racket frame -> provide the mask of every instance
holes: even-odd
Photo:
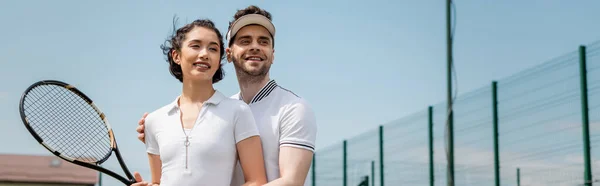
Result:
[[[35,139],[39,143],[54,155],[68,162],[104,173],[116,179],[129,186],[136,182],[134,178],[124,162],[117,145],[112,128],[105,116],[105,115],[93,102],[90,98],[75,87],[67,83],[55,80],[41,80],[29,86],[22,95],[19,104],[19,110],[22,121],[26,128]],[[107,128],[110,141],[111,150],[101,159],[93,163],[82,161],[65,156],[56,150],[47,145],[31,126],[24,111],[24,102],[29,92],[35,88],[44,85],[53,85],[62,87],[76,94],[86,101],[97,113],[103,121]],[[126,178],[112,171],[102,167],[99,165],[106,161],[111,155],[113,150],[120,165],[127,177]]]

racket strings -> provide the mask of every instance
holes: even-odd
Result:
[[[64,128],[67,125],[57,125],[53,130],[49,130],[50,128],[42,126],[44,130],[38,130],[41,137],[43,135],[50,136],[55,136],[61,133],[70,132]],[[65,152],[66,148],[72,148],[76,151],[80,150],[83,146],[55,146],[56,150],[60,152]],[[68,120],[64,118],[57,117],[56,118],[57,114],[51,113],[53,114],[45,114],[51,118],[51,120],[57,121],[65,124]],[[55,111],[59,109],[55,105],[47,104],[49,100],[45,100],[44,104],[37,108],[45,108],[43,107],[49,108],[49,112],[53,110]],[[75,135],[64,136],[68,138],[62,138],[65,140],[74,140],[84,137],[79,133],[71,133]],[[67,101],[64,96],[56,97],[56,101],[63,102]],[[36,108],[34,113],[38,113],[36,118],[40,118],[42,111]],[[75,125],[79,131],[81,129],[79,125]],[[50,91],[46,87],[42,87],[47,89],[43,91]],[[39,96],[39,92],[33,92]],[[76,122],[81,122],[79,118]],[[45,96],[49,94],[45,94],[41,96]],[[79,107],[75,109],[80,109]]]
[[[49,110],[54,110],[58,109],[54,106],[48,103],[49,100],[39,99],[37,99],[36,102],[41,100],[45,101],[40,103],[39,107],[34,107],[32,111],[33,117],[29,117],[30,121],[30,122],[34,122],[37,123],[38,121],[37,119],[44,115],[45,115],[52,118],[45,118],[55,121],[64,122],[64,119],[60,118],[57,118],[56,115],[50,114],[44,114],[43,112],[48,110],[42,110],[38,108],[50,108]],[[63,133],[67,132],[62,125],[57,125],[59,126],[55,126],[54,130],[40,130],[36,130],[38,134],[45,136],[51,135],[52,136],[56,134]],[[33,94],[39,96],[40,92],[30,92],[30,94]],[[63,151],[62,146],[58,146],[56,150]],[[41,95],[41,99],[42,98],[49,94],[43,94],[45,95]],[[42,125],[38,126],[46,129],[46,127]],[[59,101],[63,101],[65,100],[61,100]]]
[[[95,111],[83,100],[69,100],[69,98],[80,98],[78,97],[67,97],[65,96],[70,94],[61,94],[61,98],[60,96],[61,101],[68,101],[66,102],[75,101],[82,101],[86,104],[79,104],[75,105],[77,110],[87,111],[86,115],[87,114],[92,115],[97,115]],[[88,152],[91,150],[96,152],[92,153],[103,153],[99,151],[97,151],[99,149],[91,148],[85,149],[86,146],[74,146],[76,147],[72,150],[74,151],[78,154],[84,154]],[[74,140],[84,138],[83,133],[73,133],[77,135],[70,136],[74,138],[70,139],[70,140]],[[76,122],[81,123],[85,122],[79,117],[72,117],[69,119],[74,119],[75,121]],[[102,137],[104,135],[96,135],[91,137],[96,137],[91,141],[96,141],[96,145],[99,142],[98,137]],[[104,126],[102,122],[101,124],[103,125],[92,125],[96,127],[94,130],[96,131],[104,129],[98,127]],[[77,131],[85,130],[82,125],[73,125],[78,129]],[[89,108],[87,109],[83,106],[88,106]],[[98,161],[96,160],[90,160],[93,161]]]
[[[54,110],[55,111],[59,109],[56,106],[49,103],[48,104],[49,100],[44,100],[43,105],[40,105],[40,107],[36,108],[35,112],[32,112],[38,114],[36,118],[41,118],[43,111],[50,111]],[[64,125],[57,125],[55,129],[57,130],[38,130],[41,132],[48,135],[56,135],[58,134],[67,132]],[[57,115],[55,114],[47,114],[46,116],[51,118],[51,120],[58,121],[62,123],[64,123],[67,121],[63,118],[57,117]],[[62,102],[67,101],[62,98],[64,97],[58,97],[61,99],[56,101]],[[37,108],[51,108],[47,110],[41,110]],[[39,92],[38,92],[34,92],[32,93],[39,94]],[[45,96],[49,94],[45,94],[41,96]],[[70,140],[75,140],[73,139],[67,139]],[[56,149],[59,150],[64,150],[62,149]],[[40,87],[43,88],[47,88],[45,87]],[[39,127],[43,127],[45,126],[41,126]],[[49,90],[44,90],[47,91]],[[44,128],[47,129],[49,128]]]
[[[49,147],[68,157],[82,161],[96,163],[104,159],[111,152],[110,140],[107,127],[94,108],[77,94],[60,86],[54,85],[43,85],[32,89],[27,95],[24,101],[24,111],[32,128]]]
[[[70,148],[73,153],[68,154],[96,154],[100,155],[105,154],[96,148],[85,148],[89,146],[84,145],[72,146],[64,145],[62,146],[57,146],[56,150],[62,153],[67,152]],[[42,130],[45,131],[51,131],[47,134],[54,136],[61,133],[68,133],[70,132],[67,127],[73,127],[77,131],[86,130],[81,127],[85,125],[60,125],[56,126],[56,130]],[[60,115],[52,113],[47,116],[52,116],[52,119],[57,120],[63,123],[69,123],[68,121],[73,120],[71,123],[83,123],[82,118],[76,117],[65,118],[55,117]],[[77,133],[69,133],[73,134],[65,137],[64,140],[72,141],[79,139],[85,138],[84,133],[79,132]],[[61,97],[56,97],[56,101],[61,102],[66,102],[77,101],[75,100],[69,100],[68,95],[70,94],[57,94]],[[87,103],[81,104],[74,105],[74,109],[82,111],[87,111],[87,115],[94,114],[88,109],[82,108],[83,105],[87,105]],[[85,159],[88,157],[82,156],[70,156],[71,157],[81,159],[84,161],[89,161],[93,162],[98,160],[98,158],[92,159]],[[60,111],[56,105],[50,105],[44,104],[52,111]],[[98,137],[103,137],[99,135],[94,135],[92,141],[99,142]],[[47,85],[44,91],[52,92],[52,90],[48,90]],[[94,130],[102,130],[101,128],[97,128]],[[43,103],[45,103],[52,100],[47,100]],[[63,90],[63,91],[71,92],[67,90]],[[97,126],[104,126],[102,125],[94,125]],[[42,96],[48,95],[47,93]]]
[[[45,134],[54,136],[59,134],[69,132],[65,128],[66,125],[57,125],[55,129],[57,130],[39,130]],[[45,100],[44,105],[41,105],[40,109],[41,108],[49,108],[51,109],[45,111],[50,111],[54,110],[55,111],[59,109],[55,105],[49,104],[47,104],[49,100]],[[58,117],[55,117],[58,115],[53,113],[54,114],[49,114],[46,116],[51,117],[52,120],[61,122],[62,123],[66,123],[67,121],[66,119]],[[74,140],[81,137],[82,136],[74,136],[78,133],[74,133],[75,135],[65,137],[72,137],[68,139],[65,140]],[[58,98],[60,98],[59,102],[64,102],[68,100],[64,100],[64,96],[62,96]],[[42,113],[42,110],[36,109],[36,112],[33,113]],[[56,149],[63,151],[65,146],[60,146],[61,149]],[[42,116],[38,115],[38,119]],[[50,129],[46,127],[45,127],[44,129]],[[45,94],[43,96],[47,95],[49,94]],[[39,127],[43,127],[45,126],[41,126]],[[44,88],[46,87],[41,87]],[[47,91],[49,90],[44,90]],[[34,92],[37,93],[39,92]],[[71,138],[74,137],[76,138]]]

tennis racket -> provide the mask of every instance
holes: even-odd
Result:
[[[103,112],[98,109],[90,98],[73,86],[63,82],[52,80],[45,80],[34,83],[27,88],[20,99],[19,108],[21,118],[26,128],[37,141],[48,150],[58,157],[74,164],[99,171],[108,175],[120,181],[126,185],[131,185],[136,182],[132,175],[126,166],[121,156],[112,130]],[[113,150],[123,171],[127,177],[126,178],[100,166],[104,162],[110,157]]]

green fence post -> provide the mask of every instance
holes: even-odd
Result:
[[[517,168],[517,186],[520,186],[520,168]]]
[[[434,186],[434,165],[433,138],[433,108],[434,107],[430,106],[428,108],[428,128],[429,152],[429,168],[430,186]]]
[[[380,125],[379,128],[379,145],[380,155],[379,160],[380,168],[380,186],[384,186],[384,158],[383,133],[383,125]]]
[[[313,153],[312,168],[312,186],[316,186],[316,153]]]
[[[375,184],[375,161],[371,161],[371,185],[374,186]]]
[[[98,185],[98,186],[102,186],[103,185],[102,180],[103,182],[102,176],[102,172],[100,172],[98,171],[99,176]],[[104,166],[100,165],[98,166],[102,167]]]
[[[585,186],[592,186],[592,178],[590,152],[590,146],[589,125],[588,106],[587,83],[587,79],[586,56],[586,49],[583,45],[579,47],[580,67],[581,106],[582,106],[582,127],[583,131],[584,159],[584,182]]]
[[[343,143],[343,186],[347,186],[347,140],[344,140]]]
[[[447,181],[448,186],[455,186],[454,176],[455,172],[454,155],[454,112],[453,108],[452,83],[452,75],[453,53],[453,37],[451,29],[452,25],[451,18],[451,0],[446,0],[446,27],[447,49],[447,71],[446,75],[447,85],[447,109],[448,107],[447,124],[448,129],[447,144],[448,148],[447,153]]]
[[[497,82],[493,80],[492,85],[492,101],[493,123],[493,129],[494,151],[494,162],[495,186],[500,186],[500,173],[499,154],[499,145],[498,136],[499,138],[498,129],[498,111],[497,86]]]

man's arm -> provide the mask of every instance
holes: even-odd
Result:
[[[312,162],[313,152],[311,151],[299,148],[285,146],[280,148],[279,161],[280,174],[280,178],[272,181],[264,186],[303,186],[305,181]]]
[[[279,142],[280,146],[279,157],[279,162],[280,178],[274,180],[267,184],[267,186],[303,186],[312,162],[317,132],[316,119],[314,113],[307,103],[302,100],[296,103],[291,104],[284,109],[285,110],[280,121],[280,138]]]

